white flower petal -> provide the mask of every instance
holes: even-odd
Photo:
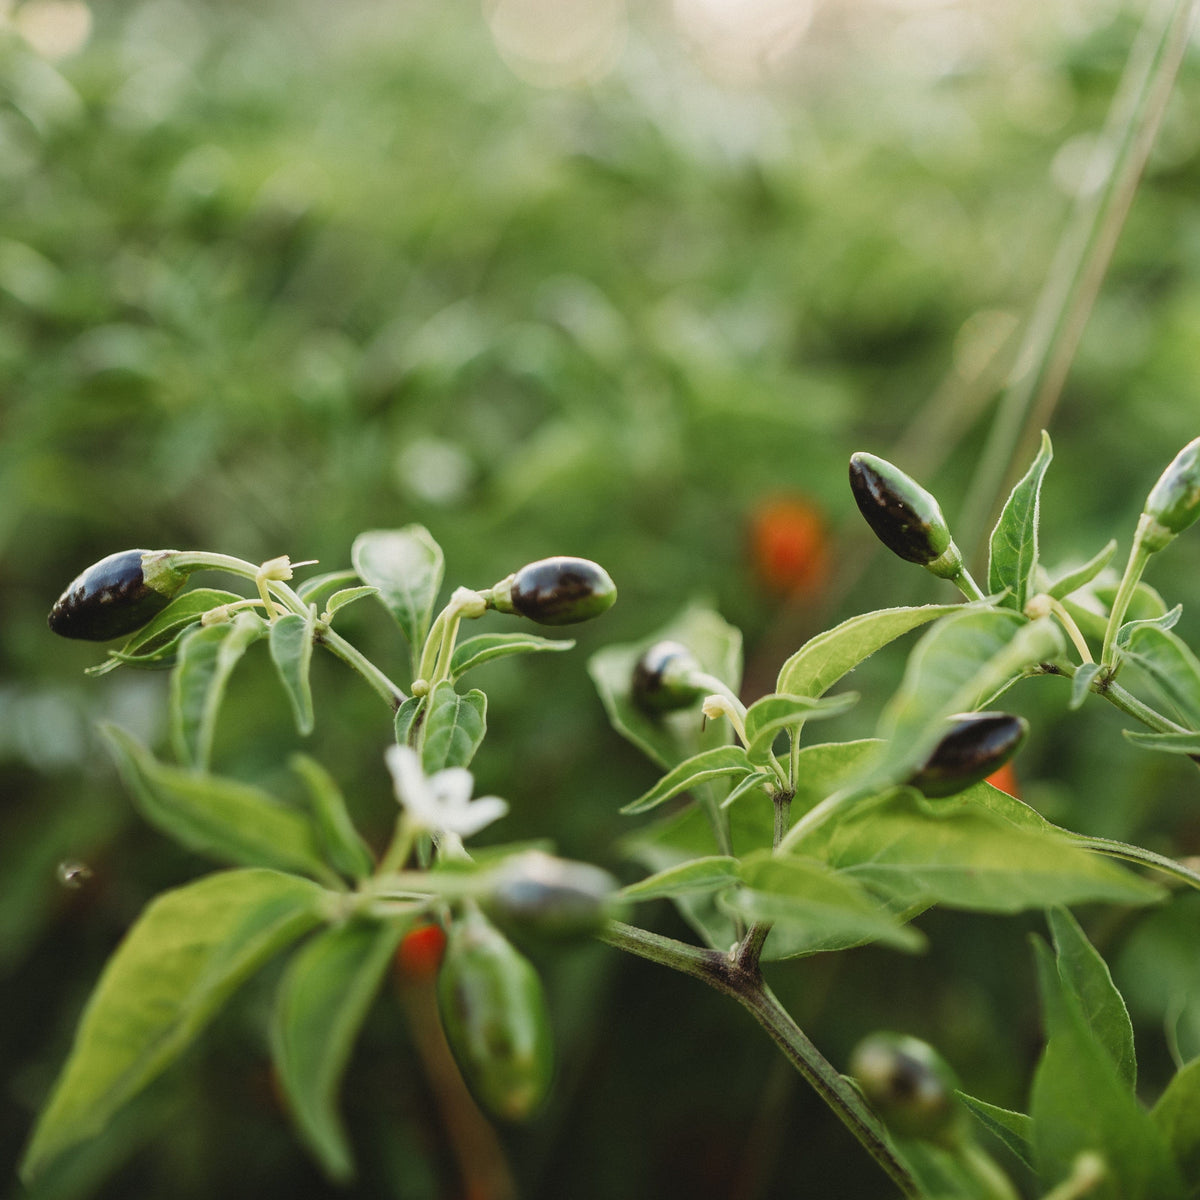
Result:
[[[462,837],[468,837],[507,814],[509,806],[506,801],[493,795],[479,798],[453,813],[443,811],[443,828]]]
[[[386,753],[387,764],[392,775],[397,801],[422,825],[436,824],[438,804],[428,785],[417,752],[408,746],[395,745],[390,747]]]
[[[428,779],[428,788],[440,803],[457,807],[469,802],[473,788],[473,777],[470,771],[462,767],[453,767],[440,770]]]

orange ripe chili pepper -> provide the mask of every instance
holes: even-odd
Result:
[[[433,979],[437,974],[444,955],[447,938],[441,926],[433,922],[416,926],[405,934],[396,952],[396,969],[401,978],[412,981]]]
[[[829,554],[824,521],[818,509],[810,502],[800,497],[782,497],[761,504],[751,516],[751,551],[756,574],[769,589],[785,593],[810,593],[817,590],[827,579]]]
[[[986,782],[997,788],[1018,799],[1020,798],[1020,791],[1013,765],[1010,761],[986,778]]]

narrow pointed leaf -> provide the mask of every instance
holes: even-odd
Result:
[[[1122,656],[1142,669],[1170,702],[1176,707],[1191,727],[1200,727],[1200,661],[1187,645],[1174,633],[1151,624],[1140,624],[1133,632],[1122,652]]]
[[[1047,915],[1056,952],[1058,971],[1064,985],[1072,992],[1095,1039],[1110,1055],[1123,1082],[1132,1090],[1136,1084],[1136,1063],[1133,1029],[1125,1002],[1114,984],[1108,966],[1086,937],[1069,910],[1056,906]]]
[[[1191,1195],[1200,1189],[1200,1057],[1184,1065],[1173,1078],[1152,1111],[1153,1120],[1166,1139]]]
[[[892,608],[858,615],[811,639],[785,662],[779,673],[775,691],[784,694],[818,697],[860,663],[893,640],[922,625],[961,610],[962,604]]]
[[[22,1177],[31,1182],[68,1148],[103,1131],[117,1111],[176,1058],[195,1039],[237,987],[275,954],[320,922],[327,892],[309,881],[269,870],[252,869],[221,872],[159,896],[146,908],[109,961],[81,1019],[71,1053],[35,1129],[22,1165]]]
[[[182,763],[201,768],[206,767],[210,761],[218,714],[231,673],[249,646],[267,633],[267,623],[254,613],[241,611],[232,621],[194,629],[181,641],[177,663],[171,678],[170,712],[172,742],[176,755]]]
[[[325,599],[340,589],[351,587],[359,583],[359,577],[354,570],[347,569],[326,573],[309,578],[296,587],[297,595],[308,604],[315,604],[319,607],[324,603]]]
[[[1137,632],[1144,628],[1153,628],[1163,630],[1170,630],[1177,624],[1182,614],[1182,605],[1177,604],[1176,606],[1160,616],[1133,621],[1127,621],[1119,629],[1116,640],[1119,646],[1126,647]]]
[[[385,976],[391,957],[405,928],[403,924],[380,925],[353,921],[321,932],[304,946],[289,963],[278,993],[271,1031],[272,1059],[294,1120],[302,1137],[331,1180],[346,1184],[354,1175],[354,1163],[346,1133],[336,1106],[340,1082],[363,1022]]]
[[[314,827],[304,815],[283,806],[269,794],[247,783],[161,763],[143,746],[118,726],[105,724],[100,728],[109,744],[120,773],[146,820],[190,849],[223,862],[249,866],[267,866],[330,880],[331,873],[320,851]]]
[[[414,730],[422,717],[426,706],[426,697],[413,697],[406,698],[397,710],[394,722],[394,731],[397,744],[404,745],[416,745],[413,740]]]
[[[775,739],[782,731],[799,727],[808,720],[837,716],[851,708],[859,698],[857,693],[844,693],[835,697],[822,699],[799,696],[774,694],[760,698],[746,712],[745,727],[748,744],[747,753],[749,760],[756,764],[766,763],[769,759]]]
[[[1147,732],[1138,730],[1124,730],[1124,735],[1127,740],[1143,748],[1192,757],[1200,755],[1200,732],[1162,733]]]
[[[551,639],[520,633],[510,634],[486,634],[467,639],[456,645],[451,662],[451,677],[456,680],[468,671],[492,661],[517,654],[568,650],[574,647],[576,641],[569,639]]]
[[[621,897],[631,900],[645,900],[704,892],[711,892],[738,884],[737,859],[727,856],[706,856],[677,864],[622,889]]]
[[[424,743],[422,749],[422,761],[425,772],[430,774],[447,767],[465,767],[469,765],[486,732],[486,695],[477,689],[460,696],[449,681],[443,681],[429,694]]]
[[[754,772],[743,747],[723,746],[704,751],[686,760],[670,771],[649,791],[620,810],[624,814],[634,814],[649,811],[679,794],[706,782],[727,776],[742,776]]]
[[[305,755],[297,754],[290,761],[291,768],[303,779],[309,798],[309,806],[318,842],[328,862],[341,874],[358,881],[368,878],[374,870],[374,858],[369,848],[356,829],[350,816],[342,793],[329,773],[315,760]]]
[[[1102,669],[1101,664],[1094,662],[1080,664],[1072,680],[1071,694],[1068,705],[1069,709],[1076,710],[1080,708],[1086,699],[1092,683]]]
[[[378,588],[364,585],[344,588],[331,595],[326,605],[326,611],[330,618],[349,605],[361,599],[378,594]]]
[[[990,541],[989,592],[995,594],[1007,591],[1000,603],[1019,612],[1023,611],[1030,594],[1031,583],[1038,564],[1038,530],[1041,486],[1052,457],[1052,450],[1049,435],[1043,429],[1040,449],[1028,472],[1016,485],[1005,504]]]
[[[955,1093],[981,1125],[1006,1145],[1011,1152],[1032,1170],[1033,1166],[1032,1146],[1033,1128],[1032,1119],[1026,1114],[1002,1108],[969,1095],[960,1090]]]
[[[291,705],[298,732],[303,736],[311,734],[314,723],[313,701],[309,674],[311,665],[316,614],[316,607],[310,607],[306,615],[288,614],[277,618],[270,627],[269,640],[270,653]]]
[[[1090,583],[1101,573],[1111,560],[1116,551],[1118,544],[1114,538],[1108,542],[1097,555],[1081,566],[1067,572],[1052,582],[1046,590],[1051,597],[1061,600]]]
[[[423,526],[410,525],[398,530],[365,532],[355,539],[351,555],[353,566],[364,585],[377,587],[380,600],[394,616],[410,645],[415,663],[429,629],[434,605],[441,585],[444,565],[442,550]]]

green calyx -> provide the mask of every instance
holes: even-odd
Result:
[[[850,457],[849,477],[852,491],[860,512],[880,541],[901,558],[927,567],[938,563],[953,548],[950,531],[936,499],[910,477],[886,460],[865,452],[857,452]],[[961,557],[955,552],[958,561],[953,565],[947,560],[938,574],[950,579],[961,567]]]
[[[1159,550],[1200,517],[1200,438],[1196,438],[1185,446],[1175,457],[1152,488],[1143,507],[1144,520],[1141,531],[1141,544],[1149,553]]]

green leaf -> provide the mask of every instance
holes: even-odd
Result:
[[[646,900],[720,890],[734,885],[738,882],[737,859],[727,856],[712,855],[692,859],[667,868],[622,889],[621,896],[629,900]]]
[[[267,633],[267,624],[257,614],[242,611],[232,621],[197,628],[187,634],[180,645],[178,660],[171,678],[170,710],[172,743],[177,757],[182,763],[201,768],[206,767],[210,760],[217,719],[230,674],[249,646]]]
[[[460,696],[450,681],[444,681],[435,687],[428,697],[429,705],[422,751],[422,763],[426,773],[430,774],[447,767],[465,767],[469,765],[484,736],[486,729],[486,695],[477,689]]]
[[[1149,749],[1192,757],[1200,755],[1200,732],[1158,733],[1134,730],[1123,730],[1125,738],[1136,745]]]
[[[1063,984],[1073,995],[1096,1041],[1109,1053],[1123,1082],[1133,1091],[1136,1084],[1136,1059],[1132,1024],[1124,1000],[1114,984],[1108,966],[1086,937],[1073,916],[1063,907],[1049,909],[1047,916],[1056,953],[1058,971]]]
[[[768,921],[774,923],[763,954],[766,959],[780,959],[878,941],[904,950],[920,950],[926,941],[918,931],[908,928],[857,883],[816,860],[793,857],[781,858],[765,850],[743,860],[738,871],[744,886],[722,897],[722,906],[749,922]]]
[[[307,604],[314,604],[320,607],[326,598],[343,588],[351,587],[359,582],[359,577],[354,570],[346,569],[325,573],[309,578],[296,587],[297,595]]]
[[[280,985],[271,1030],[272,1058],[298,1131],[332,1181],[346,1184],[354,1174],[353,1156],[337,1108],[337,1091],[354,1043],[406,925],[398,924],[379,925],[358,920],[322,931],[293,957]]]
[[[131,735],[113,724],[101,725],[121,775],[147,820],[188,848],[214,858],[239,865],[276,867],[330,881],[331,874],[320,852],[313,825],[303,815],[281,805],[271,795],[247,783],[161,763]]]
[[[1133,621],[1126,621],[1119,629],[1116,640],[1119,646],[1126,647],[1136,632],[1143,628],[1155,628],[1163,630],[1170,630],[1177,624],[1182,614],[1182,605],[1178,604],[1176,606],[1160,616]]]
[[[329,619],[344,608],[361,599],[378,594],[378,589],[372,586],[363,585],[341,589],[330,596],[325,609]]]
[[[312,659],[316,613],[315,607],[310,607],[306,615],[288,614],[279,617],[270,625],[269,642],[270,654],[289,699],[298,731],[303,736],[310,735],[314,725],[313,700],[309,675]]]
[[[116,1112],[169,1064],[196,1038],[236,988],[275,954],[321,921],[328,893],[310,881],[268,870],[250,869],[218,873],[157,897],[144,911],[110,959],[83,1014],[69,1058],[38,1121],[22,1164],[22,1177],[29,1183],[72,1145],[101,1133]]]
[[[1032,1138],[1033,1134],[1033,1121],[1027,1114],[1002,1108],[976,1098],[956,1089],[955,1094],[985,1129],[998,1139],[1019,1159],[1028,1167],[1033,1168]]]
[[[769,761],[774,741],[780,732],[801,726],[809,719],[837,716],[852,707],[858,700],[857,693],[845,693],[832,698],[818,699],[802,696],[774,694],[762,697],[746,710],[745,729],[748,743],[747,756],[752,763],[763,764]]]
[[[1100,552],[1082,566],[1066,572],[1046,588],[1047,593],[1053,598],[1061,600],[1089,584],[1101,573],[1111,560],[1117,549],[1118,543],[1113,538],[1104,546]]]
[[[1171,704],[1175,706],[1188,724],[1194,728],[1200,725],[1200,661],[1187,645],[1176,634],[1152,624],[1139,623],[1132,633],[1126,646],[1122,649],[1121,658],[1134,664],[1144,671]]]
[[[335,781],[317,761],[305,755],[297,754],[290,759],[290,765],[305,783],[318,842],[327,860],[341,874],[357,881],[367,879],[374,871],[374,859],[370,849],[358,833],[349,814],[344,798]]]
[[[1184,1065],[1173,1078],[1150,1114],[1166,1141],[1192,1195],[1200,1188],[1200,1057]]]
[[[771,771],[761,770],[756,770],[742,779],[732,787],[724,798],[720,801],[719,808],[724,809],[735,803],[750,791],[760,789],[771,783],[777,783],[777,778]]]
[[[1030,585],[1038,566],[1038,528],[1040,513],[1040,496],[1043,479],[1052,458],[1051,441],[1043,429],[1039,452],[1027,473],[1016,485],[1006,503],[990,539],[989,592],[996,594],[1008,591],[999,603],[1022,613],[1030,596]]]
[[[1096,899],[1133,905],[1161,900],[1163,891],[1101,857],[1073,846],[1068,835],[1048,824],[1027,808],[1013,809],[1021,825],[1006,818],[1003,793],[987,787],[985,805],[975,799],[986,784],[945,800],[928,801],[910,788],[896,790],[812,831],[801,843],[805,854],[820,858],[904,908],[940,903],[949,907],[1003,913]]]
[[[105,674],[121,665],[158,666],[167,664],[173,656],[182,634],[211,609],[243,600],[237,593],[215,589],[199,588],[184,593],[174,599],[147,624],[130,637],[119,650],[109,651],[109,658],[103,663],[87,669],[87,674],[97,676]]]
[[[818,697],[860,663],[893,640],[922,625],[963,609],[961,604],[885,609],[858,615],[811,639],[785,662],[779,673],[775,691],[784,694]]]
[[[587,666],[613,728],[666,770],[703,749],[729,742],[732,734],[727,722],[715,721],[702,726],[699,706],[679,712],[651,715],[638,708],[629,697],[633,668],[643,652],[656,642],[670,639],[688,647],[704,671],[720,679],[736,694],[741,686],[742,648],[740,632],[707,607],[697,603],[687,607],[665,627],[637,643],[606,647],[591,657]]]
[[[1031,668],[1061,654],[1066,647],[1057,623],[1047,617],[1030,622],[1011,611],[970,607],[941,620],[923,636],[910,655],[902,682],[881,716],[879,732],[886,745],[878,759],[846,786],[867,795],[903,780],[925,761],[945,732],[945,721],[955,713],[975,711]]]
[[[397,620],[412,650],[414,668],[430,626],[433,609],[441,585],[444,564],[442,550],[423,526],[413,524],[398,530],[367,532],[359,535],[353,543],[351,555],[353,566],[364,584],[378,588],[380,599]]]
[[[574,647],[576,641],[569,639],[549,639],[522,633],[505,634],[486,634],[467,639],[456,645],[451,662],[451,678],[458,679],[468,671],[485,664],[508,656],[525,653],[568,650]]]
[[[1111,1056],[1095,1038],[1072,990],[1063,981],[1047,946],[1034,938],[1039,984],[1048,1041],[1035,1074],[1031,1103],[1035,1161],[1042,1183],[1049,1188],[1068,1176],[1078,1154],[1091,1151],[1102,1156],[1109,1170],[1104,1180],[1089,1194],[1101,1200],[1182,1200],[1184,1189],[1163,1134],[1120,1076]]]
[[[1072,681],[1071,693],[1068,705],[1069,709],[1073,711],[1079,709],[1085,701],[1093,682],[1102,669],[1102,665],[1095,662],[1087,662],[1081,664],[1077,669]]]
[[[636,814],[651,810],[677,795],[706,782],[726,776],[741,776],[754,772],[745,750],[739,746],[722,746],[701,752],[681,763],[666,774],[653,788],[620,810],[622,814]]]
[[[397,744],[403,745],[414,744],[410,741],[415,725],[422,716],[426,704],[425,697],[413,697],[406,698],[398,708],[394,722],[394,731]]]

